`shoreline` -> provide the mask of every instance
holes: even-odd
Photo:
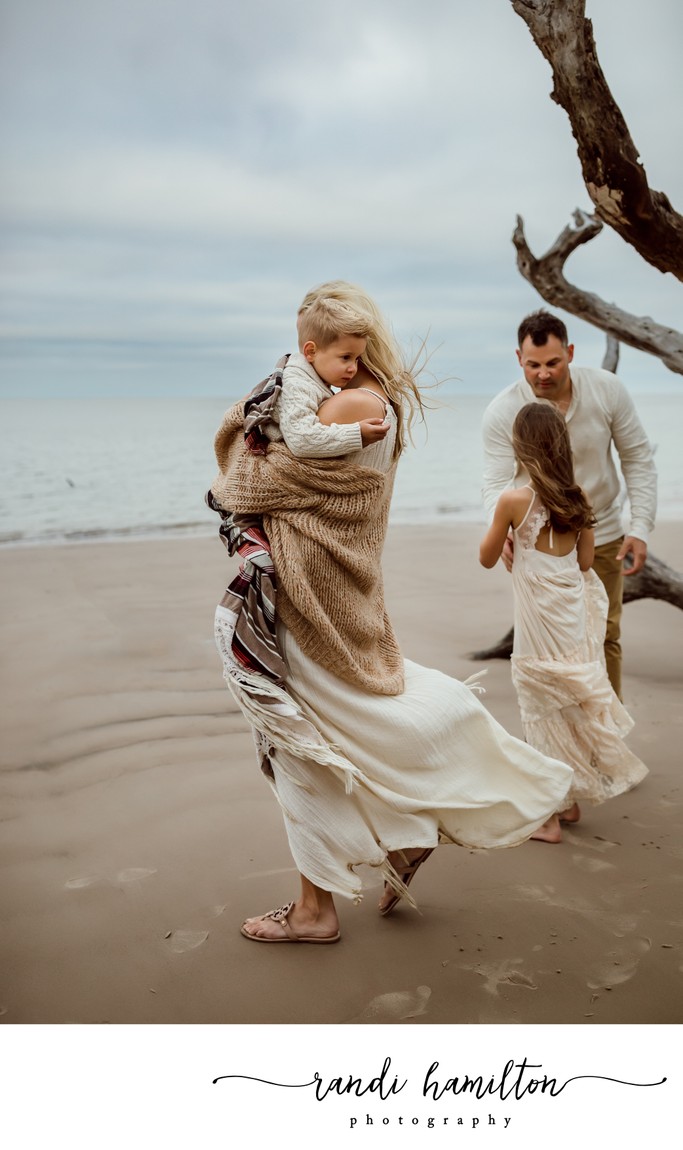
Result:
[[[216,525],[201,523],[165,527],[159,526],[95,531],[77,531],[61,534],[0,539],[0,554],[18,549],[36,549],[116,544],[174,542],[185,540],[215,540],[218,535]],[[482,512],[464,515],[420,512],[419,522],[407,515],[389,519],[389,531],[395,531],[409,528],[416,531],[451,531],[459,528],[480,530],[483,536],[486,526],[486,521]],[[677,525],[683,523],[683,507],[680,512],[662,513],[657,524],[660,536],[664,535]],[[661,558],[656,545],[651,549]]]
[[[680,906],[683,806],[678,770],[683,613],[666,603],[638,601],[624,608],[625,701],[636,722],[628,743],[651,770],[637,790],[589,810],[558,846],[535,842],[491,852],[444,846],[414,882],[421,914],[402,908],[387,921],[376,915],[372,890],[358,907],[339,901],[343,941],[330,949],[256,946],[239,936],[239,922],[291,898],[297,885],[277,803],[257,769],[250,732],[223,684],[212,632],[214,607],[237,565],[212,535],[0,548],[4,588],[1,634],[4,654],[2,917],[3,1023],[399,1023],[673,1023],[683,1021],[679,989],[683,960]],[[507,661],[473,662],[467,652],[496,643],[511,624],[511,589],[503,566],[484,572],[476,558],[482,525],[460,522],[441,527],[390,525],[384,564],[388,608],[405,656],[464,679],[486,667],[484,705],[514,736],[521,728]],[[683,523],[661,522],[652,537],[652,552],[677,570],[683,569]]]

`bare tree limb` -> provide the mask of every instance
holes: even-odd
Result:
[[[644,598],[649,598],[663,600],[683,610],[683,576],[665,563],[650,553],[643,568],[637,573],[627,577],[624,581],[623,603],[627,603]]]
[[[481,650],[469,653],[468,657],[475,661],[484,661],[498,658],[503,659],[509,659],[512,653],[514,633],[514,628],[511,628],[502,639],[492,646]]]
[[[522,217],[517,216],[517,224],[512,239],[517,252],[517,265],[520,272],[547,302],[587,321],[624,343],[658,357],[673,372],[683,375],[683,335],[675,330],[657,323],[649,317],[638,317],[602,300],[599,296],[576,287],[564,277],[563,268],[566,259],[577,247],[592,240],[602,229],[602,222],[594,216],[578,211],[574,213],[575,227],[568,225],[554,243],[542,257],[536,259],[527,244]]]
[[[666,195],[649,187],[646,173],[622,113],[612,95],[598,60],[591,21],[585,18],[585,0],[511,0],[512,7],[527,25],[534,41],[552,69],[554,85],[551,98],[566,111],[577,144],[584,182],[599,218],[612,228],[650,264],[683,280],[683,218],[672,206]]]
[[[614,374],[617,372],[620,350],[620,342],[608,333],[606,341],[606,347],[601,366],[601,368]]]

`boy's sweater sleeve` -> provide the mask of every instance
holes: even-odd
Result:
[[[332,424],[328,426],[321,423],[317,416],[317,409],[328,393],[318,389],[314,381],[304,372],[294,367],[285,369],[282,390],[278,402],[280,431],[289,450],[298,458],[319,458],[343,456],[362,448],[360,424]]]

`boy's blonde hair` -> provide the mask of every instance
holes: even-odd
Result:
[[[324,350],[339,339],[345,337],[367,338],[372,329],[373,320],[371,315],[362,313],[347,303],[331,297],[319,296],[304,311],[299,313],[298,330],[300,350],[307,341],[313,341],[320,350]]]
[[[303,334],[309,314],[316,311],[319,303],[343,305],[358,317],[369,321],[369,327],[361,333],[367,342],[361,361],[383,387],[397,415],[397,431],[395,455],[399,455],[405,446],[406,438],[415,419],[424,417],[424,405],[415,379],[420,352],[412,363],[408,364],[389,325],[371,297],[361,288],[342,280],[327,282],[309,291],[300,305],[297,321],[300,347],[304,343]],[[347,331],[342,334],[361,335],[358,331]]]

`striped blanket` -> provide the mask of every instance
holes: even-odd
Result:
[[[262,431],[263,426],[273,420],[273,413],[283,386],[283,371],[289,358],[288,354],[281,357],[271,375],[255,387],[244,402],[244,435],[247,449],[255,455],[265,455],[269,441]]]
[[[237,523],[234,516],[221,507],[210,490],[206,497],[207,505],[221,516],[220,537],[231,556],[238,554],[242,560],[238,574],[226,590],[220,605],[234,614],[236,619],[231,641],[232,654],[237,664],[252,673],[264,675],[273,682],[281,682],[285,677],[285,664],[278,647],[276,636],[276,577],[268,540],[260,520],[254,519],[252,523]]]

